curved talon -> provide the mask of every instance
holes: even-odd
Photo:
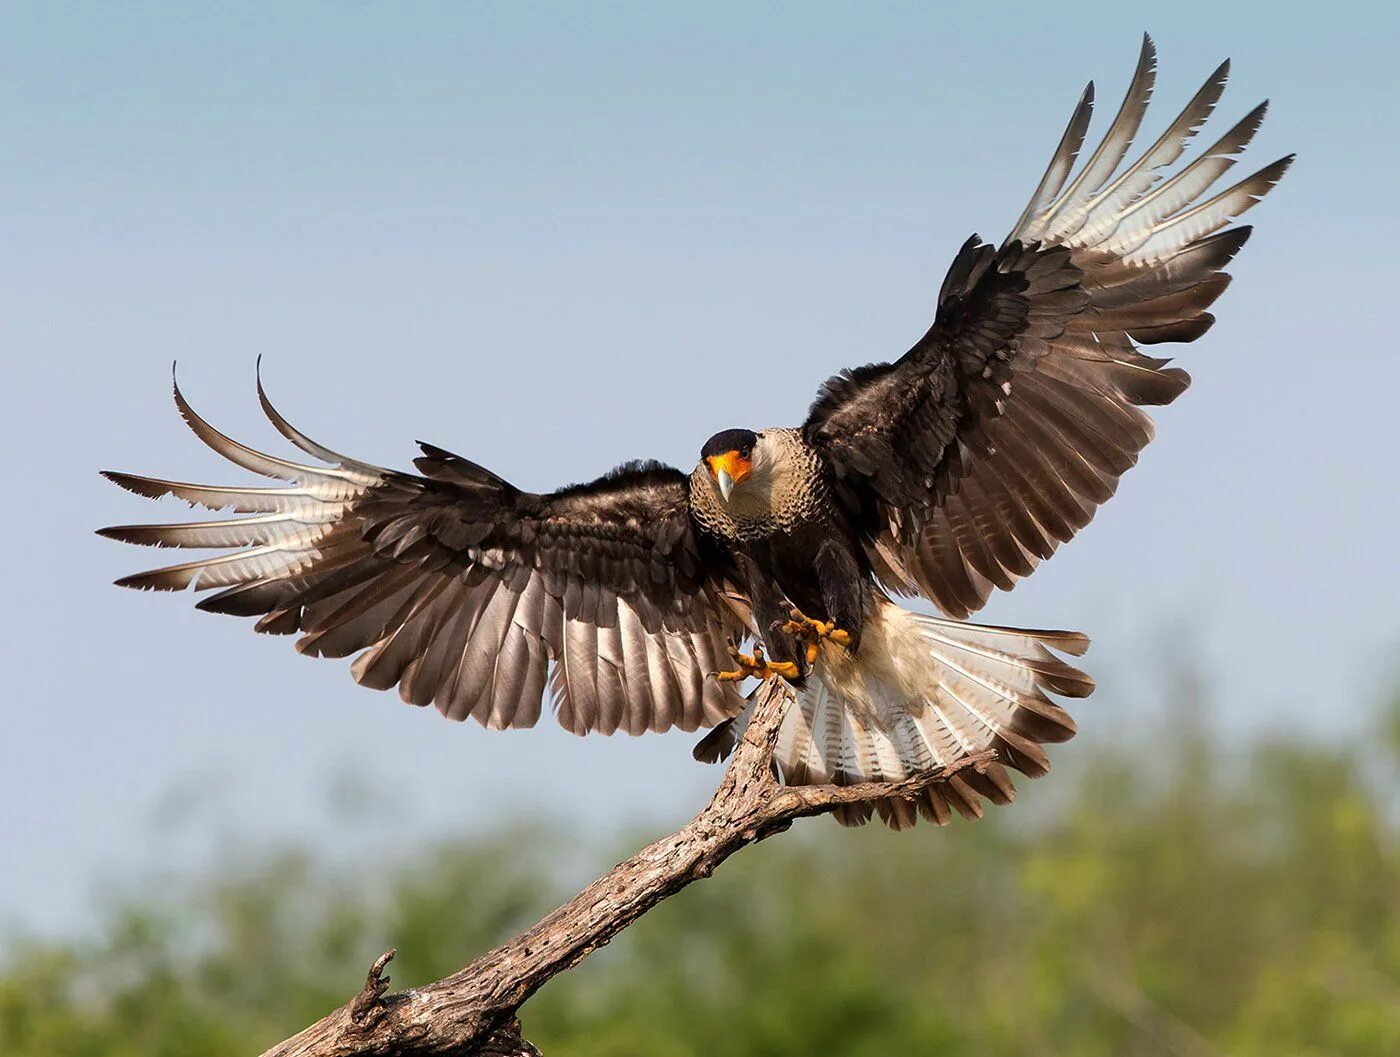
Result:
[[[755,676],[765,680],[777,677],[796,679],[799,675],[799,669],[795,663],[766,660],[761,644],[755,644],[753,656],[742,654],[732,642],[729,645],[729,653],[739,667],[734,670],[711,673],[719,682],[738,682],[751,676]]]
[[[819,645],[822,640],[828,640],[848,649],[852,641],[849,632],[836,626],[834,621],[826,622],[810,618],[795,607],[790,610],[790,619],[780,626],[780,630],[793,635],[806,643],[806,659],[809,666],[815,663],[819,653]]]

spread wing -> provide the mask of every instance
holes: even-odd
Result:
[[[209,487],[108,472],[114,483],[148,498],[172,495],[194,505],[248,515],[227,520],[104,528],[102,535],[134,544],[221,549],[226,553],[129,576],[117,583],[146,590],[222,589],[198,605],[203,610],[259,618],[256,631],[300,635],[298,650],[316,656],[343,657],[359,653],[351,668],[356,682],[382,690],[397,684],[405,702],[434,705],[451,719],[472,717],[490,728],[533,726],[548,687],[561,725],[576,733],[700,728],[739,712],[742,702],[733,689],[706,676],[727,665],[726,636],[739,627],[721,599],[724,556],[707,552],[689,518],[686,476],[661,464],[629,464],[594,482],[543,495],[523,492],[470,461],[424,444],[416,475],[389,471],[340,456],[299,433],[270,405],[259,383],[262,407],[281,434],[326,465],[304,465],[254,451],[217,431],[197,415],[175,387],[177,407],[199,439],[241,468],[287,482],[285,487]]]
[[[870,555],[882,580],[893,590],[925,595],[951,616],[965,617],[982,606],[993,588],[1009,589],[1089,521],[1154,434],[1143,406],[1171,403],[1190,383],[1186,373],[1138,350],[1137,345],[1195,340],[1215,322],[1208,309],[1229,283],[1222,269],[1244,245],[1251,229],[1227,226],[1272,188],[1292,161],[1290,156],[1207,198],[1211,186],[1230,169],[1261,123],[1266,106],[1258,106],[1186,165],[1168,172],[1216,105],[1225,84],[1228,62],[1216,70],[1160,138],[1131,164],[1123,164],[1146,110],[1155,75],[1155,48],[1147,37],[1126,98],[1100,145],[1070,180],[1088,126],[1094,86],[1085,91],[1035,195],[1000,249],[969,239],[955,259],[941,289],[934,326],[900,360],[848,371],[826,382],[804,427],[806,439],[825,453],[842,500],[865,521]]]

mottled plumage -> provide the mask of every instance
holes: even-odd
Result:
[[[133,492],[246,515],[223,520],[102,530],[125,543],[227,551],[119,580],[147,590],[218,589],[199,608],[257,618],[257,631],[299,635],[298,649],[316,656],[351,657],[356,681],[494,728],[532,726],[547,691],[561,725],[578,733],[715,727],[696,752],[711,760],[725,755],[748,715],[732,684],[709,677],[729,664],[730,642],[762,641],[774,662],[785,664],[798,695],[784,722],[776,762],[789,783],[894,779],[992,747],[1000,760],[984,774],[967,771],[913,803],[891,799],[872,808],[892,826],[981,814],[983,798],[1005,804],[1015,793],[1003,763],[1035,777],[1049,767],[1042,745],[1068,739],[1075,725],[1055,698],[1088,695],[1093,681],[1051,652],[1082,654],[1088,641],[1080,634],[964,624],[996,588],[1009,589],[1088,522],[1154,434],[1145,406],[1168,404],[1188,387],[1188,375],[1137,346],[1195,340],[1214,323],[1208,310],[1229,283],[1223,270],[1249,238],[1249,227],[1227,227],[1279,181],[1289,157],[1209,196],[1259,127],[1266,107],[1258,106],[1191,161],[1168,173],[1219,101],[1229,64],[1219,67],[1163,134],[1132,162],[1127,160],[1154,86],[1156,49],[1147,39],[1127,94],[1101,143],[1075,171],[1092,112],[1093,88],[1086,89],[1030,202],[1000,247],[971,238],[953,259],[929,331],[896,361],[851,369],[825,383],[801,428],[732,429],[710,438],[692,474],[654,463],[630,463],[594,481],[545,494],[526,493],[471,461],[425,444],[414,474],[385,470],[336,454],[296,431],[257,390],[272,425],[318,463],[302,464],[252,450],[213,429],[175,392],[179,410],[196,435],[231,462],[286,487],[210,487],[114,473],[107,476]],[[886,592],[927,597],[945,617],[916,616],[894,604]],[[840,821],[860,824],[873,812],[847,808]]]

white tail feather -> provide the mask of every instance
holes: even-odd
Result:
[[[783,722],[775,757],[785,780],[793,784],[839,783],[900,779],[933,767],[944,767],[987,749],[996,749],[999,761],[1035,777],[1047,768],[1038,743],[1067,740],[1076,730],[1070,716],[1047,695],[1082,697],[1092,691],[1092,680],[1049,652],[1083,653],[1088,640],[1075,633],[1016,629],[973,624],[913,614],[886,599],[875,599],[868,611],[859,650],[854,654],[828,643]],[[949,820],[948,804],[968,815],[981,814],[975,796],[933,787],[919,812],[939,823]],[[998,763],[986,774],[963,773],[963,782],[972,790],[1000,803],[1013,795],[1009,779]],[[888,823],[900,829],[914,821],[915,811],[891,804],[877,810]],[[857,824],[869,816],[856,813],[840,818]]]

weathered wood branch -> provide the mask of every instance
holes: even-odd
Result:
[[[579,962],[664,899],[709,874],[737,850],[788,828],[794,819],[826,813],[841,805],[870,802],[891,796],[912,798],[960,768],[985,766],[992,754],[967,758],[949,768],[929,771],[894,783],[867,783],[844,786],[784,786],[775,778],[772,761],[779,728],[791,692],[777,679],[760,689],[753,716],[712,799],[684,828],[651,844],[611,870],[525,932],[481,956],[456,973],[425,986],[389,995],[383,970],[395,952],[384,953],[372,966],[363,989],[343,1006],[300,1033],[267,1051],[264,1057],[473,1057],[477,1055],[536,1054],[535,1048],[520,1038],[516,1012],[545,982]]]

